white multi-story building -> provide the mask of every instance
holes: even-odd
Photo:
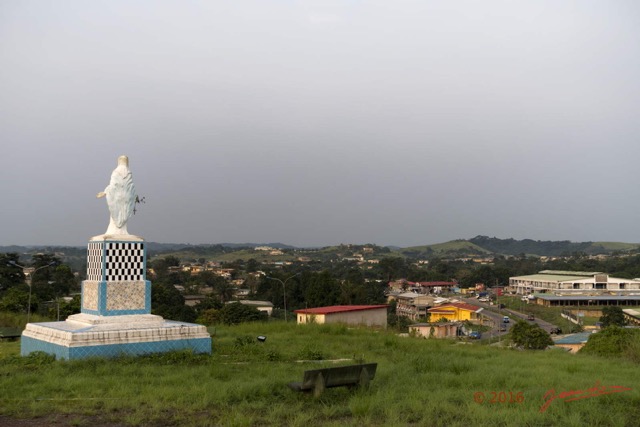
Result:
[[[610,277],[607,273],[595,272],[563,271],[544,270],[536,274],[509,278],[509,287],[518,294],[526,295],[534,293],[550,293],[558,295],[617,295],[621,296],[630,295],[640,295],[640,279],[626,279]]]

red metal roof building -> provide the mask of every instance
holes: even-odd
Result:
[[[387,328],[387,305],[342,305],[340,306],[330,306],[295,310],[298,324],[311,323],[316,323],[320,324],[329,323],[343,323],[353,325],[378,326]]]

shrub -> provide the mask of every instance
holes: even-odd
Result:
[[[640,364],[640,334],[635,334],[630,341],[624,351],[623,356],[627,359],[635,363]]]
[[[13,356],[3,359],[3,362],[12,365],[25,367],[29,369],[33,369],[35,368],[49,365],[56,361],[56,356],[40,351],[35,351],[24,357],[18,356]]]
[[[283,361],[283,357],[281,353],[275,350],[268,350],[266,354],[266,360],[273,362],[279,361]]]
[[[616,326],[610,326],[597,333],[590,336],[585,346],[580,351],[581,353],[592,354],[600,356],[623,356],[627,351],[630,355],[634,352],[633,348],[638,349],[640,346],[637,342],[640,337],[640,330],[627,329]]]
[[[220,311],[220,320],[226,325],[232,325],[252,321],[262,321],[267,320],[268,316],[267,313],[261,312],[257,308],[235,302],[237,303],[226,304]]]
[[[213,308],[202,310],[199,316],[196,320],[196,323],[205,325],[210,326],[219,323],[221,320],[220,310]]]
[[[298,355],[300,359],[305,360],[324,360],[325,358],[323,354],[320,350],[315,347],[308,346],[304,346],[306,347],[302,348]]]
[[[627,323],[624,317],[624,314],[621,308],[616,306],[607,306],[602,309],[602,315],[599,320],[604,328],[611,326],[623,326]]]
[[[244,346],[250,345],[254,345],[256,342],[254,338],[250,336],[240,336],[235,339],[234,343],[234,347],[239,348],[246,347]]]
[[[553,341],[548,333],[541,328],[536,324],[529,324],[528,322],[518,321],[511,330],[511,339],[516,346],[526,349],[544,349],[553,344]]]

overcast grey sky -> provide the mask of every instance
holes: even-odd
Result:
[[[150,241],[182,243],[281,242],[304,247],[350,243],[410,246],[484,235],[515,239],[640,242],[640,197],[638,168],[640,156],[640,1],[627,1],[400,1],[241,1],[53,1],[3,0],[0,4],[0,244],[84,245],[91,236],[104,233],[108,224],[107,202],[94,196],[106,186],[120,154],[128,154],[138,193],[147,199],[129,223],[129,231]]]

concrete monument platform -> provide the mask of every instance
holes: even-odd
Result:
[[[137,198],[126,156],[118,158],[118,166],[111,176],[111,183],[98,197],[106,196],[110,212],[110,225],[105,234],[91,238],[88,244],[87,259],[87,279],[82,284],[81,313],[69,316],[66,321],[58,322],[29,323],[23,332],[21,343],[21,354],[25,356],[36,351],[42,351],[63,359],[76,359],[90,357],[112,357],[120,355],[136,355],[188,349],[196,353],[211,353],[211,338],[205,326],[170,320],[151,314],[151,282],[146,279],[146,248],[143,238],[128,234],[125,223],[131,215]]]
[[[99,318],[93,323],[85,323],[71,317],[82,315],[73,315],[65,321],[28,324],[22,335],[21,352],[23,356],[35,351],[42,351],[54,355],[59,359],[75,359],[91,357],[113,357],[121,355],[136,355],[188,349],[196,353],[211,353],[211,339],[205,326],[182,322],[166,320],[159,316],[150,316],[158,319],[136,319],[137,316],[114,316],[108,319]]]

